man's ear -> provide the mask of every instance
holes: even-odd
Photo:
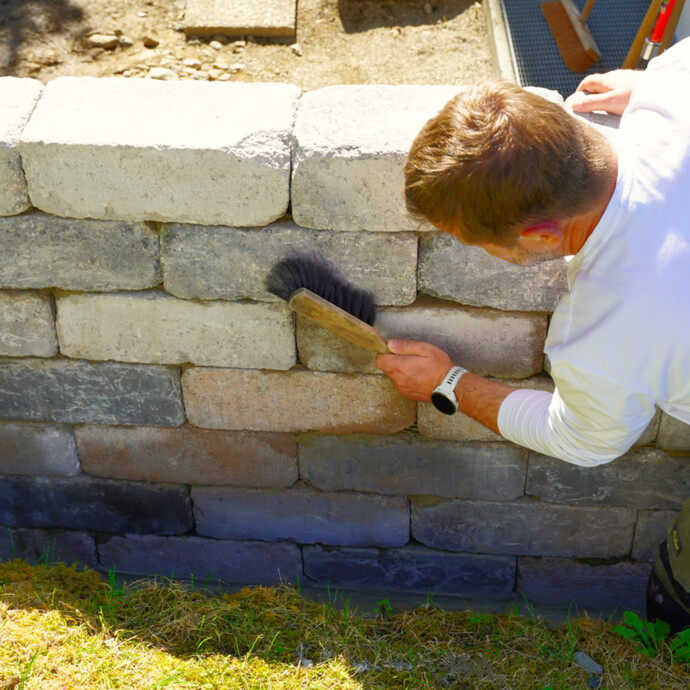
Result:
[[[556,247],[563,241],[563,232],[558,222],[549,220],[535,224],[521,231],[519,237],[523,244],[523,246],[540,247],[547,249],[551,249]]]

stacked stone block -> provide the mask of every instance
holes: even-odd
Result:
[[[451,418],[402,397],[374,365],[374,357],[295,315],[265,289],[264,277],[274,262],[293,251],[316,250],[337,265],[344,276],[375,293],[379,308],[378,326],[384,335],[432,341],[474,371],[521,386],[552,389],[541,355],[550,314],[566,286],[562,262],[521,270],[413,223],[404,213],[400,187],[405,154],[417,130],[461,87],[334,87],[304,94],[287,85],[167,83],[116,79],[59,79],[47,85],[9,78],[0,81],[0,418],[0,557],[75,561],[104,570],[213,579],[245,584],[300,581],[330,587],[431,591],[478,599],[509,599],[523,594],[537,603],[641,607],[645,579],[668,522],[690,491],[690,433],[687,427],[660,413],[629,455],[601,468],[586,470],[516,447],[462,414]]]

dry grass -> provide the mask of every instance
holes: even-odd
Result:
[[[372,688],[585,688],[589,674],[572,662],[574,651],[583,651],[603,666],[603,687],[612,690],[623,688],[687,689],[690,685],[690,666],[675,663],[667,650],[653,659],[635,652],[635,645],[612,631],[612,623],[586,617],[555,626],[537,617],[442,611],[430,605],[394,616],[364,617],[350,610],[308,601],[292,588],[251,588],[236,594],[210,595],[167,581],[141,581],[123,588],[102,581],[97,574],[60,565],[36,566],[16,561],[0,565],[0,690],[111,688],[277,689]]]

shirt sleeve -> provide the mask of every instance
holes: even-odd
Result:
[[[504,438],[541,453],[584,467],[592,467],[612,461],[627,451],[641,435],[654,414],[654,403],[633,396],[617,395],[611,386],[604,385],[606,396],[597,399],[595,393],[598,386],[589,379],[590,388],[572,392],[569,405],[558,387],[553,394],[545,391],[525,389],[514,391],[503,402],[498,413],[498,427]]]

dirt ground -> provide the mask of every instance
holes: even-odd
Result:
[[[251,37],[197,39],[184,37],[185,0],[0,0],[0,74],[36,78],[44,83],[58,76],[111,76],[250,81],[276,81],[294,83],[306,91],[332,84],[367,83],[467,84],[484,75],[494,74],[483,9],[475,0],[298,0],[296,43],[289,44]]]

